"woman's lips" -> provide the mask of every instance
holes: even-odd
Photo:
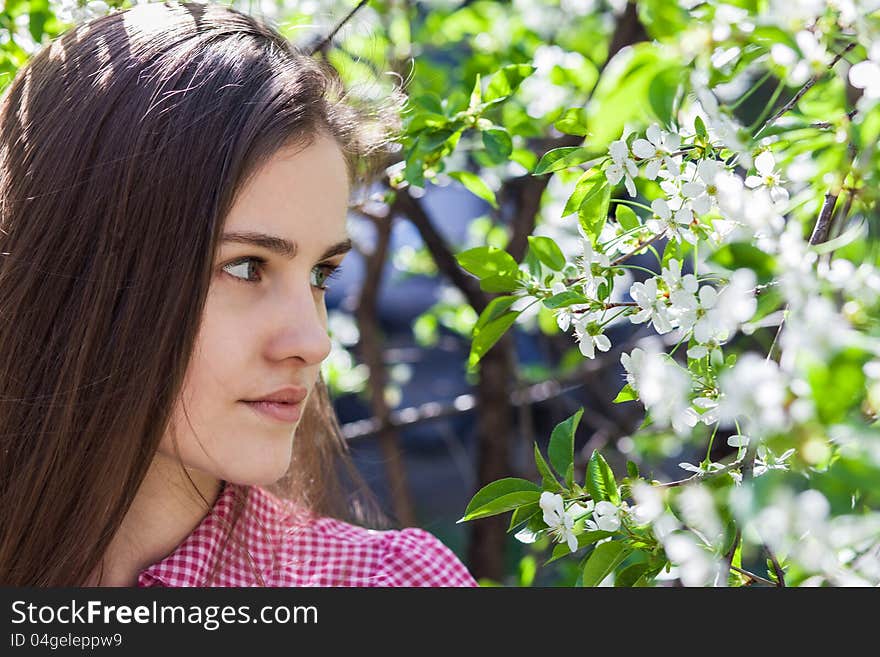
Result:
[[[261,416],[285,423],[294,423],[299,420],[301,413],[302,402],[294,404],[279,402],[257,401],[245,401],[244,403]]]

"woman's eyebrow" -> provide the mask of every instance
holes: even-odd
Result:
[[[242,231],[226,233],[222,236],[222,242],[233,242],[253,245],[278,254],[288,259],[293,259],[298,251],[296,243],[281,237],[258,232]],[[353,245],[349,237],[328,247],[324,253],[320,256],[319,261],[341,254],[346,253],[352,249]]]

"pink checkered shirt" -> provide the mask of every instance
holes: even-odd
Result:
[[[419,528],[383,531],[367,529],[330,518],[311,515],[257,486],[249,486],[245,508],[234,530],[238,538],[246,544],[253,565],[260,573],[266,586],[281,587],[316,586],[393,587],[474,587],[478,584],[453,552],[429,532]],[[139,573],[138,587],[181,587],[204,586],[221,548],[225,529],[224,520],[230,518],[233,506],[235,486],[227,483],[210,511],[195,529],[171,554]],[[238,557],[225,559],[211,586],[260,586],[246,554],[234,548],[235,544],[231,539],[228,546]]]

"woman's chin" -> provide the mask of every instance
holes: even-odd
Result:
[[[239,467],[232,469],[224,479],[227,481],[241,485],[251,485],[265,487],[274,484],[287,474],[290,466],[290,459],[284,460],[283,459],[277,462],[255,465],[249,468],[243,467]]]

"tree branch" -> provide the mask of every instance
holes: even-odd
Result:
[[[745,576],[754,581],[760,582],[774,587],[777,585],[774,582],[738,567],[731,565],[730,568],[735,571]]]
[[[775,555],[771,551],[766,544],[762,544],[762,548],[768,558],[772,564],[774,572],[778,581],[776,585],[777,587],[782,588],[786,587],[784,576],[784,572]]]
[[[488,304],[488,296],[480,289],[477,280],[462,270],[442,236],[438,233],[421,203],[411,196],[408,189],[399,189],[396,193],[395,205],[407,216],[417,228],[421,236],[439,269],[464,295],[469,303],[479,315]]]
[[[832,221],[833,213],[838,197],[838,195],[828,191],[825,195],[823,205],[809,241],[811,245],[819,244],[827,240]]]

